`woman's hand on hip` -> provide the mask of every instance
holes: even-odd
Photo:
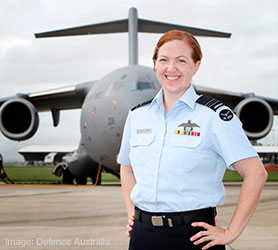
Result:
[[[194,242],[193,245],[198,245],[205,242],[209,242],[201,249],[204,250],[208,249],[211,247],[215,245],[226,245],[231,243],[237,238],[228,230],[230,229],[225,229],[220,226],[216,218],[215,219],[215,226],[209,225],[208,223],[202,222],[195,222],[191,224],[191,226],[196,227],[201,227],[205,229],[205,230],[199,232],[190,238],[190,240]]]
[[[126,227],[127,227],[127,232],[126,233],[128,237],[130,237],[130,233],[132,230],[134,223],[134,215],[131,215],[133,216],[128,219],[128,223]]]

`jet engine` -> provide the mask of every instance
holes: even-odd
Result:
[[[0,111],[0,129],[4,136],[12,140],[18,141],[30,139],[36,132],[38,128],[39,122],[39,118],[38,113],[36,109],[32,103],[22,98],[14,98],[16,99],[11,99],[7,101],[1,106]]]
[[[244,129],[246,134],[250,140],[256,140],[262,138],[267,135],[270,131],[272,127],[273,121],[273,111],[271,107],[267,102],[262,99],[255,97],[250,97],[245,99],[238,103],[234,110],[234,111],[240,119],[243,125],[243,129]]]

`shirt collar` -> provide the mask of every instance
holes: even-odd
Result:
[[[161,88],[152,101],[150,107],[154,104],[152,103],[156,103],[155,102],[161,107],[163,106],[164,108],[163,95],[163,88]]]
[[[195,103],[199,97],[196,92],[193,86],[194,85],[190,85],[190,86],[179,100],[178,102],[182,102],[186,104],[192,109],[194,109],[195,105]]]
[[[193,86],[191,84],[190,86],[183,95],[178,101],[180,103],[184,103],[187,105],[192,109],[194,109],[196,100],[197,100],[199,96],[197,94]],[[160,89],[160,90],[154,98],[151,103],[150,107],[156,102],[159,106],[164,108],[163,95],[163,88]]]

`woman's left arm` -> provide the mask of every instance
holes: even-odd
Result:
[[[244,159],[234,163],[233,165],[244,179],[241,190],[238,202],[230,223],[226,229],[221,228],[216,219],[216,226],[211,226],[206,223],[202,222],[196,222],[192,223],[192,226],[197,227],[202,227],[206,229],[206,231],[202,231],[193,236],[191,239],[196,245],[202,243],[205,241],[211,240],[202,248],[203,250],[207,249],[212,246],[217,245],[225,245],[231,243],[238,238],[246,226],[248,222],[252,216],[256,208],[261,192],[266,181],[268,176],[266,171],[259,157],[250,158]]]

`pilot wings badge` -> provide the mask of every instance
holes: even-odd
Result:
[[[194,128],[200,128],[200,126],[198,124],[190,122],[192,121],[190,120],[189,119],[187,123],[181,123],[181,124],[177,126],[179,127],[183,127],[183,130],[174,130],[175,134],[187,135],[194,136],[200,136],[200,132],[196,131],[193,131]]]

